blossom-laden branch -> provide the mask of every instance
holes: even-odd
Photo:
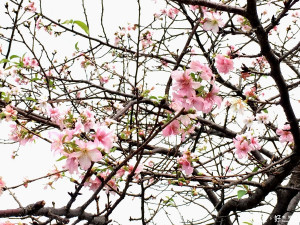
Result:
[[[67,224],[73,218],[73,223],[108,224],[114,213],[127,199],[140,198],[141,207],[140,218],[135,219],[130,215],[129,220],[140,220],[144,225],[161,217],[160,212],[190,204],[206,211],[206,215],[182,216],[183,222],[191,221],[199,223],[231,224],[245,213],[263,204],[266,195],[273,195],[284,199],[284,206],[276,203],[265,223],[272,224],[276,215],[285,215],[295,209],[296,194],[299,187],[298,168],[299,158],[299,119],[295,110],[298,103],[299,71],[299,54],[297,0],[264,3],[248,0],[245,5],[237,1],[176,0],[166,1],[163,8],[157,8],[150,17],[144,16],[144,2],[139,1],[134,13],[138,16],[133,23],[119,24],[111,34],[106,29],[104,16],[109,8],[103,0],[101,7],[101,27],[98,31],[89,13],[94,8],[82,0],[81,8],[85,21],[79,21],[77,15],[64,21],[53,19],[41,1],[24,1],[19,2],[11,1],[4,6],[6,20],[1,25],[0,53],[4,52],[0,61],[4,66],[0,73],[1,85],[0,92],[0,119],[9,126],[9,139],[23,147],[13,152],[12,158],[22,157],[17,152],[40,139],[50,143],[46,148],[53,152],[56,159],[55,171],[35,179],[27,179],[20,185],[10,184],[3,172],[0,179],[0,195],[4,196],[13,189],[16,193],[13,197],[21,208],[0,211],[0,216],[9,220],[16,217],[32,219],[32,223],[49,224],[53,222]],[[74,190],[68,190],[64,208],[45,207],[43,201],[24,207],[17,198],[19,187],[24,186],[30,190],[31,184],[43,178],[49,178],[48,186],[54,189],[57,181],[72,182]],[[58,50],[49,47],[52,40]],[[283,20],[288,21],[288,27],[283,26]],[[284,187],[282,182],[290,180]]]

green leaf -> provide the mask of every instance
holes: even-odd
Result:
[[[10,55],[10,60],[16,58],[20,58],[20,57],[16,55],[12,55],[11,57]]]
[[[245,224],[249,225],[253,225],[253,223],[249,222],[242,222]]]
[[[73,23],[73,20],[67,20],[62,23],[63,24],[68,24]]]
[[[3,58],[0,62],[1,65],[1,63],[5,63],[10,62],[9,60],[4,58],[4,60]]]
[[[57,160],[55,161],[59,162],[57,161],[61,161],[68,158],[67,157],[67,156],[63,156],[61,157]]]
[[[266,113],[268,113],[268,110],[266,109],[261,110]]]
[[[190,76],[194,79],[192,80],[196,80],[195,73],[190,73]]]
[[[259,168],[260,167],[256,167],[251,171],[253,172],[257,172]],[[253,176],[252,176],[248,178],[248,181],[251,181],[253,178]]]
[[[75,44],[75,48],[78,52],[79,51],[78,42]]]
[[[157,100],[158,98],[155,96],[150,96],[149,99],[153,99]]]
[[[239,190],[237,193],[238,200],[239,199],[243,197],[241,196],[243,196],[248,193],[246,192],[248,191],[243,190]]]
[[[85,33],[89,34],[89,28],[88,27],[84,22],[76,20],[77,21],[73,21],[73,23],[78,25],[80,27],[85,31]]]
[[[36,102],[37,100],[31,97],[27,97],[26,100]]]

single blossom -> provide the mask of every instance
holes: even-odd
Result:
[[[109,152],[113,145],[113,143],[115,139],[115,135],[114,134],[112,129],[111,131],[108,127],[101,125],[99,126],[97,126],[95,135],[94,136],[94,140],[98,145],[99,146],[104,149],[106,153],[110,153]]]
[[[213,105],[217,104],[218,106],[219,107],[220,107],[222,102],[222,98],[219,96],[217,96],[217,94],[219,91],[219,86],[218,88],[215,84],[212,89],[206,96],[204,99],[204,108],[201,110],[205,113],[209,113],[212,109]]]
[[[2,109],[6,117],[6,121],[10,121],[15,118],[16,118],[17,115],[17,111],[13,109],[10,105],[7,105],[6,107]]]
[[[176,120],[173,121],[162,130],[162,133],[164,137],[170,136],[172,135],[176,135],[180,133],[180,125],[178,121]]]
[[[222,73],[226,74],[230,72],[234,67],[233,66],[233,61],[229,58],[228,58],[223,55],[219,54],[215,57],[216,59],[216,66],[219,72]]]
[[[220,15],[218,12],[205,12],[204,15],[204,19],[202,23],[203,23],[203,29],[206,31],[210,31],[210,30],[216,33],[219,31],[219,27],[223,27],[224,25],[224,24]]]
[[[134,172],[134,174],[138,174],[143,170],[143,166],[145,166],[141,163],[139,163],[136,168]],[[136,162],[131,162],[130,164],[129,162],[128,171],[130,174],[133,170],[136,164]]]
[[[193,71],[189,69],[188,70],[182,71],[172,71],[171,76],[174,81],[175,81],[173,85],[172,84],[172,89],[176,91],[178,94],[186,96],[190,96],[194,94],[195,90],[193,89],[196,89],[200,87],[202,85],[198,82],[195,82],[190,75],[190,73]]]
[[[63,132],[53,131],[49,131],[49,137],[52,142],[51,145],[51,150],[55,152],[56,153],[60,153],[61,155],[62,151],[63,153],[64,147],[63,145],[66,140],[65,139],[65,134]]]
[[[252,114],[251,116],[245,117],[243,121],[244,123],[248,128],[252,126],[253,122],[255,119],[255,118]]]
[[[72,153],[70,154],[69,154],[64,167],[69,170],[69,171],[71,174],[75,172],[78,173],[78,167],[79,161],[77,155],[75,155]]]
[[[93,178],[95,179],[90,178],[87,182],[86,181],[84,185],[89,187],[90,189],[90,190],[94,191],[98,190],[97,189],[101,184],[101,180],[97,177]]]
[[[246,107],[245,102],[239,98],[234,98],[234,99],[230,101],[231,107],[230,105],[230,109],[231,109],[235,112],[241,114],[243,114]]]
[[[79,163],[82,169],[86,170],[91,166],[91,162],[97,162],[101,160],[102,159],[102,155],[100,151],[97,148],[97,144],[94,142],[88,141],[90,142],[85,142],[81,140],[76,140],[76,144],[77,144],[80,150],[72,153],[70,154],[73,158],[74,157],[78,158]]]
[[[283,129],[278,129],[276,130],[276,134],[280,136],[279,139],[279,140],[281,143],[286,142],[290,142],[290,143],[294,142],[292,133],[290,131],[290,126],[291,125],[287,124],[283,126]]]

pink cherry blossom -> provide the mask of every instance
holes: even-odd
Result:
[[[195,72],[200,72],[200,75],[203,80],[205,80],[209,81],[213,78],[213,74],[211,70],[208,66],[203,64],[198,61],[192,61],[190,64],[190,68]]]
[[[257,121],[260,123],[266,124],[269,123],[269,115],[263,112],[262,113],[258,113],[256,116]]]
[[[115,36],[114,42],[114,46],[118,46],[121,40],[118,36]]]
[[[41,30],[40,29],[42,26],[41,22],[41,18],[40,17],[36,20],[36,24],[35,25],[37,30]]]
[[[177,162],[179,165],[182,171],[183,170],[187,176],[191,175],[193,173],[194,167],[193,169],[192,164],[191,162],[193,158],[190,152],[190,150],[189,152],[188,150],[184,152],[182,157],[178,158],[177,157]]]
[[[251,136],[247,139],[250,140],[250,146],[251,150],[260,150],[261,148],[260,144],[259,143],[258,138]]]
[[[219,72],[222,73],[226,74],[230,72],[234,67],[233,66],[233,61],[230,59],[224,56],[225,55],[218,54],[216,57],[216,66]]]
[[[152,43],[152,33],[150,31],[146,31],[146,32],[142,34],[141,39],[142,48],[144,49],[151,45]]]
[[[206,31],[212,30],[215,34],[216,33],[219,31],[219,27],[223,27],[224,25],[224,24],[220,15],[218,12],[206,12],[204,13],[203,28]]]
[[[172,105],[172,108],[177,107],[178,107],[179,110],[183,108],[185,108],[185,110],[187,110],[191,109],[194,105],[194,104],[198,104],[201,103],[200,97],[198,97],[195,95],[195,91],[193,89],[194,93],[192,95],[188,96],[181,94],[175,93],[177,92],[173,92],[172,97],[173,95],[173,101],[176,103]]]
[[[219,93],[219,88],[215,85],[214,85],[211,91],[208,93],[204,99],[204,108],[201,110],[205,113],[207,113],[211,111],[214,104],[217,104],[219,108],[220,107],[222,102],[222,98],[219,96],[217,96],[218,91]]]
[[[191,119],[194,119],[198,116],[195,114],[187,114],[185,115],[181,115],[179,118],[180,122],[184,125],[187,126],[191,124]]]
[[[25,144],[33,142],[37,137],[31,133],[25,128],[20,125],[18,125],[15,123],[10,125],[11,129],[11,133],[9,134],[9,138],[12,140],[20,143],[20,145],[25,145]],[[25,126],[25,123],[22,125]]]
[[[176,8],[170,8],[166,13],[169,18],[174,19],[177,14],[178,16],[179,10]]]
[[[100,82],[103,84],[108,83],[109,79],[110,79],[108,75],[104,74],[105,75],[101,75],[100,78]]]
[[[84,126],[81,121],[81,118],[78,118],[75,124],[74,133],[75,134],[79,134],[84,132],[85,131]]]
[[[31,59],[30,64],[31,67],[37,67],[38,65],[38,63],[36,59]]]
[[[162,130],[162,132],[163,136],[168,137],[166,136],[176,135],[180,133],[180,125],[178,121],[176,120],[173,121]]]
[[[94,136],[95,140],[96,141],[94,142],[101,146],[100,147],[104,149],[106,153],[109,153],[110,149],[112,148],[115,137],[114,133],[113,135],[113,130],[111,130],[107,127],[102,125],[96,128],[96,133]]]
[[[6,107],[2,109],[6,117],[6,121],[10,121],[15,118],[16,118],[17,115],[17,111],[13,109],[10,105],[7,105]]]
[[[236,149],[235,153],[239,156],[237,157],[242,158],[247,157],[248,153],[248,152],[261,149],[261,147],[257,138],[253,137],[250,133],[243,135],[237,135],[233,140]]]
[[[281,143],[286,142],[290,142],[290,143],[294,142],[292,133],[290,131],[290,126],[291,125],[287,124],[283,126],[283,129],[278,129],[276,130],[276,134],[280,136],[279,139],[279,140]]]
[[[247,140],[243,140],[235,139],[232,141],[234,141],[235,149],[236,147],[236,151],[235,153],[239,156],[237,157],[242,158],[247,157],[248,153],[250,150],[249,144]]]
[[[124,176],[122,175],[124,175],[126,171],[124,167],[124,166],[118,170],[116,174],[116,177],[120,178]]]
[[[184,171],[187,176],[192,174],[192,173],[194,169],[191,165],[191,163],[184,157],[180,157],[182,158],[178,158],[177,161],[179,165],[181,165],[182,170]]]
[[[199,97],[195,95],[193,96],[191,96],[188,100],[187,102],[191,104],[195,109],[199,111],[203,111],[205,107],[205,103],[206,104],[204,99],[201,97]]]
[[[75,141],[79,148],[81,150],[76,152],[71,153],[71,155],[77,157],[80,165],[82,169],[86,170],[91,166],[91,162],[97,162],[101,160],[102,159],[102,155],[100,151],[97,148],[97,144],[94,142],[88,141],[90,142],[85,142],[81,140],[77,140]]]
[[[75,172],[78,173],[78,167],[79,161],[77,157],[77,155],[75,155],[72,153],[70,154],[69,154],[64,167],[69,170],[69,171],[71,174]]]
[[[64,148],[63,143],[64,145],[65,134],[63,132],[53,131],[49,131],[49,137],[52,142],[51,145],[51,150],[55,152],[56,153],[62,153],[62,152]]]
[[[28,11],[35,12],[36,10],[36,9],[34,5],[34,2],[30,2],[29,5],[28,4],[25,8],[25,10],[30,10]]]
[[[199,6],[197,5],[189,5],[190,10],[195,11],[197,9],[199,9]]]
[[[29,67],[31,64],[31,60],[29,56],[27,56],[23,58],[23,64],[25,67]]]
[[[9,222],[11,221],[7,221],[5,222],[1,222],[0,225],[14,225],[16,224]]]
[[[84,132],[88,132],[94,127],[95,123],[95,113],[88,108],[87,107],[81,115],[82,121],[82,122],[84,126]]]
[[[244,94],[246,97],[251,98],[249,97],[256,98],[257,97],[255,91],[256,91],[256,87],[251,87],[253,88],[249,88],[245,89]]]
[[[139,163],[134,172],[135,174],[139,174],[143,169],[143,164],[141,163]],[[132,162],[134,163],[129,163],[128,170],[128,171],[130,174],[133,170],[135,166],[136,162]]]
[[[98,190],[97,189],[101,184],[101,180],[97,177],[96,177],[93,179],[91,178],[83,185],[91,187],[90,188],[90,190],[94,191]]]
[[[198,82],[193,81],[191,76],[189,74],[193,71],[189,69],[188,70],[182,71],[172,71],[171,75],[172,79],[176,82],[172,85],[172,89],[177,91],[178,94],[183,95],[189,96],[194,94],[195,91],[193,90],[198,88],[202,85]]]

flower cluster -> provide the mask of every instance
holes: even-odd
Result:
[[[237,135],[233,140],[236,149],[235,153],[237,154],[238,158],[242,158],[247,157],[248,153],[249,152],[255,150],[260,150],[261,148],[261,147],[258,142],[258,139],[254,137],[250,134],[245,134],[243,135]]]
[[[170,8],[168,9],[164,9],[160,10],[160,13],[155,13],[155,18],[159,18],[161,15],[165,15],[169,17],[171,19],[175,19],[175,16],[177,16],[179,12],[180,11],[176,8]]]
[[[172,121],[168,126],[163,129],[163,135],[168,136],[182,134],[184,139],[185,134],[193,132],[194,128],[190,120],[196,118],[196,112],[210,113],[214,105],[220,106],[222,102],[222,98],[218,96],[219,89],[214,82],[215,78],[211,70],[208,66],[203,64],[198,61],[192,61],[190,64],[190,68],[183,71],[176,70],[171,73],[171,76],[173,80],[172,91],[173,89],[172,95],[173,99],[172,100],[171,107],[176,111],[180,111],[183,107],[186,112],[191,111],[192,113],[182,116],[177,120]],[[210,87],[209,91],[205,91],[206,85],[202,83],[204,82],[208,83]],[[184,125],[185,128],[182,130],[180,124]]]
[[[12,140],[20,143],[20,145],[25,145],[34,141],[37,137],[32,133],[25,127],[26,123],[25,121],[19,125],[15,123],[11,124],[10,123],[11,133],[9,134],[9,138]]]
[[[152,33],[150,31],[146,31],[146,32],[142,34],[140,40],[141,40],[142,48],[144,49],[148,47],[152,44]]]
[[[236,19],[239,24],[240,24],[241,28],[244,32],[249,32],[252,28],[249,21],[244,17],[242,16],[237,16],[237,19]]]
[[[212,109],[213,105],[216,104],[220,106],[222,99],[217,95],[219,88],[213,83],[214,79],[212,72],[208,66],[204,65],[197,61],[192,61],[190,65],[192,69],[188,69],[184,71],[179,71],[177,70],[172,72],[171,76],[174,82],[172,86],[173,92],[173,101],[179,106],[183,107],[186,111],[191,109],[195,109],[204,113],[209,113]],[[201,82],[203,80],[209,81],[212,85],[212,89],[208,92],[205,92],[204,87]]]
[[[53,110],[51,118],[54,118],[54,120],[62,121],[61,127],[62,131],[53,131],[49,132],[49,136],[52,141],[51,148],[54,152],[59,154],[66,158],[66,163],[65,167],[70,171],[70,173],[78,172],[78,168],[79,164],[83,170],[87,170],[91,166],[92,162],[98,162],[103,158],[102,153],[109,153],[112,147],[115,140],[115,136],[112,130],[107,127],[105,123],[103,124],[97,123],[95,122],[94,113],[88,109],[85,109],[76,120],[73,116],[66,114],[62,117],[58,110]],[[84,140],[81,135],[82,134],[87,135],[89,141]]]
[[[32,58],[31,58],[28,56],[27,56],[23,58],[23,64],[25,68],[33,68],[38,66],[38,63],[36,59]]]

